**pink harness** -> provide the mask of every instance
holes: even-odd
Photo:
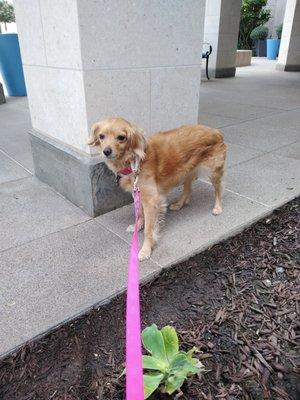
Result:
[[[128,275],[127,295],[126,314],[126,400],[144,400],[144,389],[143,378],[142,359],[141,336],[140,300],[139,299],[139,270],[138,251],[139,247],[137,222],[139,214],[140,204],[140,193],[137,186],[138,174],[138,168],[132,168],[127,168],[124,174],[124,170],[119,172],[123,175],[126,175],[133,172],[135,176],[133,195],[134,200],[135,218],[135,223],[134,232],[132,238],[129,262]]]

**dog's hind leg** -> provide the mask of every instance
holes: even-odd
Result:
[[[214,215],[218,215],[222,213],[222,180],[224,173],[224,162],[222,165],[215,168],[212,173],[210,177],[210,179],[214,187],[215,193],[215,202],[214,207],[212,212]]]
[[[192,188],[192,184],[195,179],[197,179],[197,171],[194,170],[186,176],[184,183],[184,189],[182,194],[178,200],[169,206],[170,210],[180,210],[184,205],[189,204],[190,200],[191,192]]]

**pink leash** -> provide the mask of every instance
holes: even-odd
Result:
[[[138,250],[139,246],[138,239],[138,228],[137,224],[140,206],[140,193],[135,184],[133,195],[134,199],[135,217],[135,223],[134,232],[132,238],[129,263],[128,276],[127,297],[126,320],[126,400],[144,400],[144,391],[143,378],[142,359],[141,336],[140,306],[139,293],[139,271]]]

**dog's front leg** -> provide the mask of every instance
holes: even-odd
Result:
[[[144,228],[144,217],[143,208],[141,204],[138,216],[137,224],[137,228],[139,232],[140,231]],[[129,225],[126,230],[128,232],[134,232],[135,225],[133,224],[134,225]]]
[[[126,175],[128,176],[122,176],[119,180],[119,185],[121,188],[127,192],[132,193],[133,187],[133,179],[131,175]]]
[[[145,221],[144,236],[144,242],[142,247],[139,253],[139,260],[141,261],[150,257],[151,255],[152,249],[155,243],[156,230],[158,221],[159,209],[159,199],[155,197],[146,198],[143,202],[143,198],[142,201]]]

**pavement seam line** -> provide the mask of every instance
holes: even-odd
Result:
[[[0,354],[0,358],[3,359],[8,355],[13,353],[25,344],[31,343],[44,337],[49,333],[53,332],[53,331],[69,322],[73,322],[76,323],[76,319],[80,317],[86,313],[96,309],[98,310],[107,304],[108,304],[118,296],[124,294],[126,290],[125,284],[124,287],[120,288],[110,295],[92,304],[87,306],[83,309],[77,312],[57,323],[55,323],[41,332],[28,339],[23,340],[20,344],[16,345],[12,348]],[[155,271],[150,273],[146,276],[140,279],[140,285],[146,284],[156,277],[161,273],[161,269],[160,271]]]
[[[272,206],[266,204],[259,201],[253,199],[245,195],[243,195],[239,193],[227,188],[226,191],[227,189],[227,191],[239,196],[240,197],[242,197],[250,201],[263,206],[269,209],[273,209]]]
[[[0,149],[1,154],[2,153],[9,158],[9,159],[17,164],[31,175],[33,175],[33,173],[24,166],[22,164],[12,157],[6,152],[2,149]]]
[[[264,152],[266,153],[259,154],[248,159],[240,162],[238,162],[227,167],[226,166],[226,170],[228,170],[232,168],[247,162],[255,159],[259,157],[264,156],[268,154],[268,152]],[[234,144],[230,142],[226,142],[226,144],[228,143],[230,144]],[[253,150],[257,150],[259,149],[250,148]],[[246,147],[247,146],[241,145],[242,147]],[[226,177],[226,171],[225,173],[225,179]]]
[[[127,241],[126,239],[121,236],[120,235],[101,223],[101,222],[95,220],[95,222],[101,226],[101,227],[105,229],[109,232],[116,236],[129,246],[130,246],[130,240]],[[162,268],[163,268],[163,266],[152,258],[153,257],[148,258],[159,267]]]
[[[280,109],[271,109],[274,110],[274,111],[264,115],[259,116],[245,120],[239,120],[237,118],[230,116],[226,116],[224,115],[207,112],[204,113],[214,116],[216,116],[226,118],[233,118],[237,119],[239,122],[220,127],[221,128],[229,127],[239,125],[244,124],[248,122],[258,120],[276,114],[276,115],[281,114],[287,112],[291,111],[290,110],[288,111]],[[275,112],[279,110],[282,112]],[[247,104],[243,104],[246,105],[247,107]],[[205,112],[203,111],[202,111],[203,113]],[[219,129],[218,127],[217,129]]]
[[[233,237],[237,235],[241,232],[250,227],[256,223],[272,213],[276,208],[266,210],[262,213],[240,224],[221,235],[210,243],[207,243],[199,247],[192,251],[191,251],[181,258],[179,258],[175,261],[167,264],[162,268],[170,268],[174,265],[176,265],[189,259],[205,251],[227,239]]]
[[[77,226],[81,225],[90,221],[94,219],[92,218],[90,218],[86,220],[78,223],[49,233],[35,238],[20,244],[17,244],[13,246],[6,249],[0,250],[0,254],[1,254],[13,249],[20,248],[26,245],[34,242],[40,239],[45,238],[57,233],[62,232]]]
[[[241,194],[230,189],[226,188],[226,183],[225,186],[224,190],[225,192],[227,191],[234,194],[238,196],[246,199],[250,201],[268,208],[268,209],[272,209],[272,206],[266,204],[253,199]],[[202,178],[198,178],[200,182],[202,182],[210,185],[211,186],[212,186],[211,182],[207,181],[206,180]],[[226,177],[225,178],[226,180]]]
[[[109,228],[102,223],[98,221],[94,220],[96,223],[109,232],[116,236],[120,239],[125,243],[130,246],[130,242],[131,241],[127,240],[121,236],[120,235]]]
[[[255,104],[240,102],[235,101],[230,103],[235,103],[235,104],[244,106],[249,107],[263,108],[270,111],[270,113],[278,113],[279,110],[281,112],[279,113],[288,112],[292,110],[286,110],[282,108],[274,107],[263,106],[259,106]],[[244,122],[242,118],[239,118],[235,117],[208,111],[199,111],[210,115],[216,115],[228,118],[236,119]],[[253,117],[250,116],[250,120],[262,118],[266,118],[266,114],[261,114],[263,115],[253,115]],[[215,101],[216,99],[215,100],[216,95],[215,94],[209,99]],[[227,101],[223,101],[223,103],[227,103]],[[219,101],[222,102],[222,101],[223,100]]]
[[[20,178],[12,180],[7,181],[0,183],[0,189],[1,187],[2,186],[13,183],[23,180],[32,178],[32,174],[31,176],[27,176]]]
[[[297,158],[284,156],[279,154],[273,154],[275,152],[281,149],[295,144],[299,142],[299,140],[295,141],[283,146],[281,146],[277,148],[252,157],[248,159],[237,163],[227,167],[227,171],[228,170],[239,165],[243,164],[258,158],[261,157],[263,157],[267,155],[274,155],[274,156],[288,159],[293,158],[291,159],[297,160]],[[259,150],[259,149],[251,147],[249,147],[245,145],[236,144],[231,142],[225,142],[233,145],[237,145],[243,147],[247,147],[250,149],[255,150]]]

